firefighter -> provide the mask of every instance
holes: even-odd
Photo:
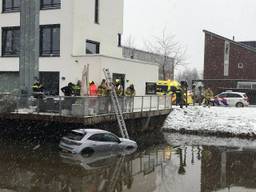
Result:
[[[124,90],[122,84],[121,86],[120,81],[118,78],[115,83],[115,87],[117,96],[123,96],[123,94]]]
[[[204,94],[204,101],[205,99],[204,105],[210,107],[210,102],[213,97],[213,93],[211,89],[208,87],[209,88],[205,89]]]
[[[134,86],[132,83],[125,91],[125,96],[130,96],[134,97],[136,94],[136,90],[135,92]]]
[[[110,88],[109,88],[105,79],[103,79],[101,83],[98,87],[97,93],[99,97],[100,96],[98,99],[99,103],[99,113],[101,114],[108,113],[110,109],[111,103],[110,97],[108,97],[110,93]]]
[[[184,96],[184,92],[182,88],[183,87],[178,87],[176,91],[176,105],[179,105],[181,109],[182,107],[183,109]]]
[[[128,96],[125,98],[125,102],[126,108],[124,108],[124,110],[128,110],[128,112],[133,112],[134,104],[134,97],[136,94],[136,92],[133,84],[131,84],[125,91],[125,96]]]
[[[82,81],[78,80],[76,85],[72,84],[72,87],[74,96],[81,96],[81,82]]]
[[[196,100],[196,86],[194,83],[192,86],[192,94],[193,106],[195,106]]]
[[[71,83],[68,83],[68,85],[64,87],[61,88],[61,90],[64,94],[64,96],[72,96],[73,94],[73,85],[74,87],[73,83],[69,82]]]
[[[107,84],[105,79],[104,78],[98,88],[97,92],[98,96],[107,96]]]
[[[32,86],[32,90],[34,98],[40,99],[38,98],[43,98],[44,92],[44,88],[42,84],[37,80],[36,80],[34,84]]]
[[[32,91],[35,93],[40,93],[38,92],[42,93],[43,91],[43,86],[37,79],[34,84],[32,86]]]

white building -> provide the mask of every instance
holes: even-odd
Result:
[[[122,78],[126,87],[131,83],[135,84],[137,95],[144,95],[146,82],[156,82],[158,79],[158,65],[153,63],[123,58],[122,54],[121,39],[121,35],[123,32],[123,0],[41,0],[40,23],[40,55],[39,64],[40,78],[44,85],[52,94],[56,94],[60,93],[60,88],[67,85],[70,82],[76,83],[81,78],[84,65],[89,64],[89,80],[94,80],[98,86],[104,77],[103,68],[108,68],[113,74],[113,78]],[[19,82],[18,74],[19,70],[19,28],[20,24],[19,3],[20,0],[0,0],[0,8],[2,11],[0,14],[0,25],[1,29],[0,42],[0,91],[10,91],[11,89],[18,88]]]

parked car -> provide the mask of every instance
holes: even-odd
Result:
[[[241,107],[248,106],[249,104],[248,98],[246,94],[247,93],[237,92],[223,92],[213,97],[215,98],[211,100],[212,104],[212,105],[217,106],[232,106]]]
[[[90,155],[94,153],[95,152],[103,152],[103,153],[107,151],[121,151],[128,150],[137,149],[137,144],[136,142],[129,139],[121,138],[118,137],[114,134],[104,130],[96,129],[78,129],[72,131],[62,138],[60,142],[59,147],[64,150],[69,152],[79,154],[79,153],[84,154]]]

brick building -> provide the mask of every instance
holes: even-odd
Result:
[[[205,36],[205,42],[204,65],[204,85],[212,88],[215,94],[225,90],[229,90],[246,92],[250,98],[251,102],[255,103],[256,101],[256,45],[255,41],[249,42],[238,42],[224,37],[208,31],[204,30]]]

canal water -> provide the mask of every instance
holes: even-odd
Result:
[[[150,143],[140,139],[138,151],[132,154],[120,155],[115,155],[110,153],[102,154],[95,154],[89,157],[64,153],[59,151],[55,142],[25,142],[1,141],[0,158],[0,191],[3,192],[75,192],[110,192],[114,191],[121,192],[212,192],[216,191],[221,192],[247,192],[256,191],[256,149],[254,141],[208,137],[201,137],[166,133],[155,141],[150,138]]]

